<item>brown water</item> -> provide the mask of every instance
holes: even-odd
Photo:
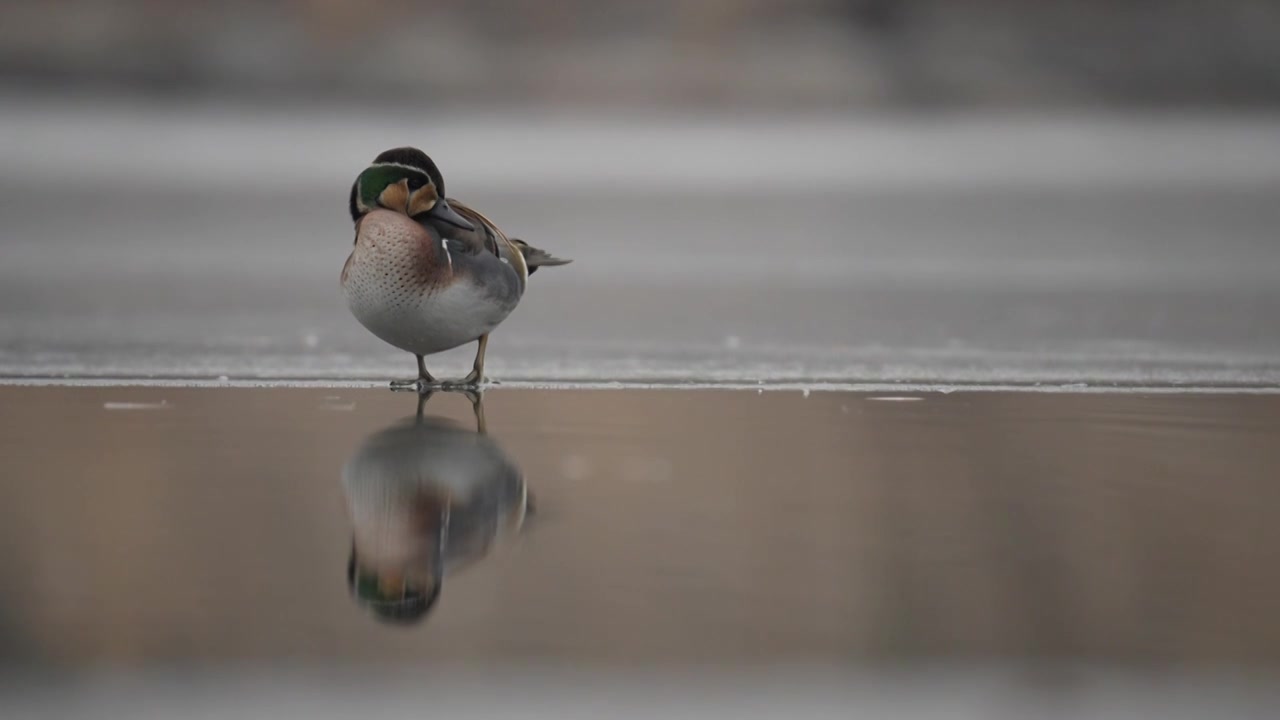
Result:
[[[1148,673],[1203,673],[1273,677],[1280,656],[1280,396],[960,393],[891,398],[867,394],[715,391],[492,391],[483,398],[484,437],[465,394],[437,394],[415,420],[416,397],[378,389],[0,388],[0,657],[17,677],[184,668],[194,677],[243,669],[424,667],[472,672],[497,664],[588,671],[699,666],[728,671],[810,664],[856,672],[918,666],[1030,668],[1062,663]],[[348,588],[354,534],[358,545],[354,587],[405,610],[437,579],[444,584],[437,603],[413,622],[385,623]]]

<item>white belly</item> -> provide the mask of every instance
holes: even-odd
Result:
[[[381,272],[372,272],[369,267],[352,267],[344,286],[350,310],[361,324],[379,338],[396,347],[415,354],[428,355],[444,351],[475,341],[501,323],[510,312],[510,308],[501,307],[483,290],[462,281],[430,292],[420,287],[388,281]]]

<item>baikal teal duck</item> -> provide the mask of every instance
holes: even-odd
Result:
[[[392,382],[392,388],[424,390],[443,387],[475,387],[484,382],[484,361],[489,335],[520,303],[529,277],[539,268],[570,263],[507,235],[483,214],[445,195],[444,179],[433,161],[420,149],[405,147],[384,151],[356,178],[350,193],[349,209],[355,225],[355,245],[340,275],[350,311],[364,327],[383,341],[417,356],[418,372],[416,379]],[[424,357],[477,341],[478,347],[471,373],[461,380],[439,381],[428,372]]]

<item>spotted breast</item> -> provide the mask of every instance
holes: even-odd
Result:
[[[396,212],[377,208],[360,219],[356,232],[355,246],[342,272],[342,284],[351,313],[373,334],[393,346],[420,355],[429,355],[473,342],[499,325],[519,302],[525,284],[511,264],[493,253],[469,251],[467,247],[442,237],[437,230]]]

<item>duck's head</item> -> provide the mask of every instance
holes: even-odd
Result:
[[[423,620],[434,606],[440,595],[443,578],[440,572],[394,571],[380,571],[376,568],[362,566],[354,543],[348,560],[347,575],[348,588],[358,603],[367,608],[380,620],[394,624],[414,624]]]
[[[377,156],[371,165],[358,176],[351,190],[349,208],[354,221],[377,208],[383,208],[421,220],[435,220],[466,230],[474,230],[474,226],[450,207],[445,197],[444,181],[435,163],[421,150],[409,146],[385,151]]]

